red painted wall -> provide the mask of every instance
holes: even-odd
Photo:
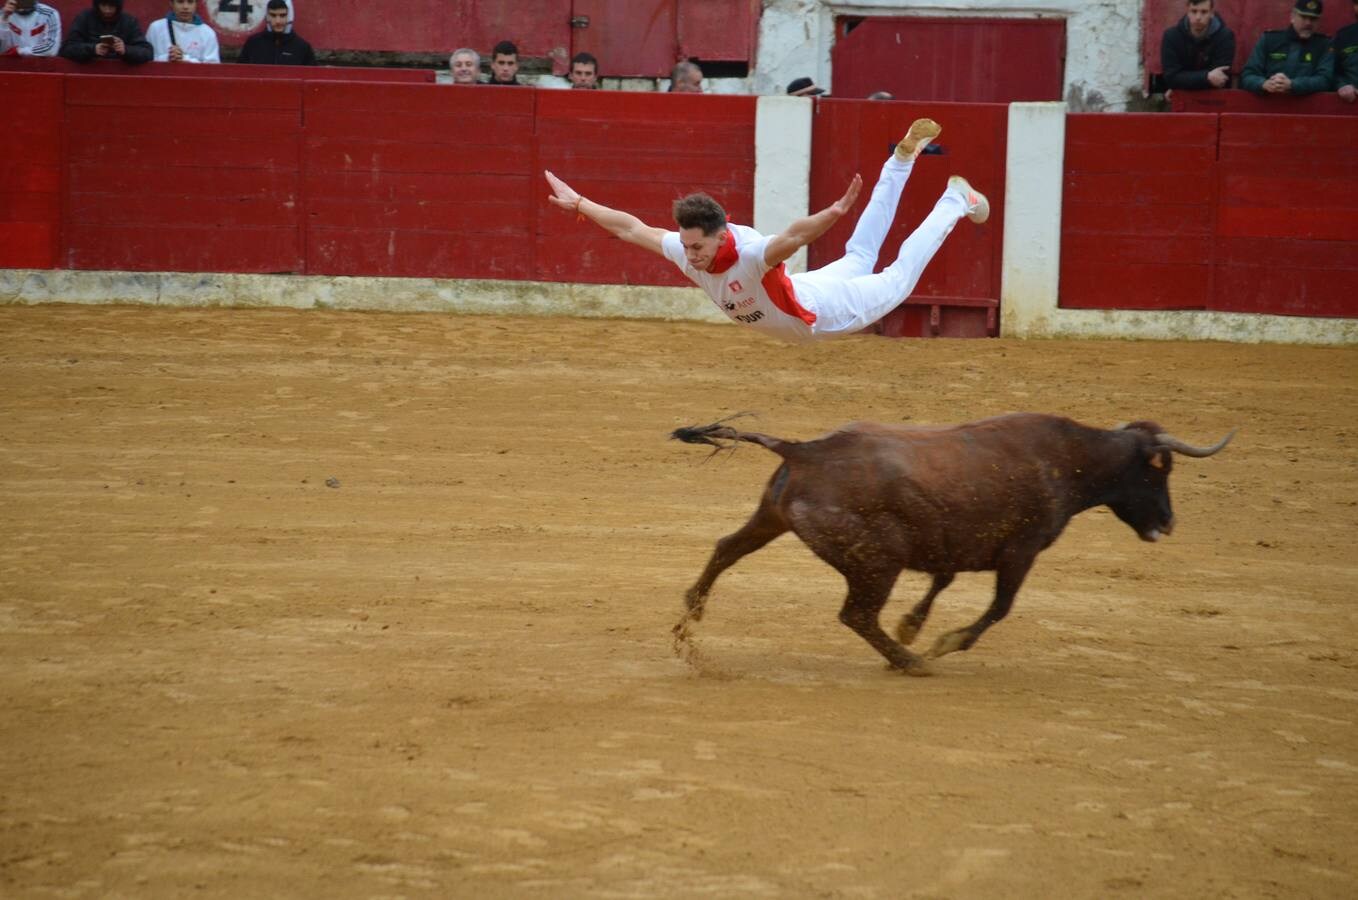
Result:
[[[1351,189],[1358,181],[1358,118],[1230,114],[1072,115],[1068,117],[1062,221],[1061,306],[1069,308],[1192,309],[1318,316],[1358,317],[1358,198]]]
[[[20,126],[0,137],[1,216],[0,267],[140,271],[185,271],[552,280],[594,283],[687,284],[675,267],[549,205],[541,170],[548,167],[586,194],[664,225],[673,199],[698,189],[715,195],[738,221],[751,221],[753,202],[755,97],[457,88],[443,85],[343,82],[304,76],[316,70],[289,70],[301,74],[279,79],[184,77],[0,73],[0,92],[26,98],[15,110]]]

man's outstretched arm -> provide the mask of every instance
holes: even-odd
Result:
[[[855,203],[862,186],[861,175],[855,174],[844,196],[830,206],[812,215],[796,220],[783,232],[773,237],[766,246],[764,257],[765,264],[772,268],[790,258],[797,250],[818,238],[833,226],[839,219],[850,211]]]
[[[544,171],[545,176],[554,194],[548,198],[550,202],[561,208],[584,216],[619,238],[663,256],[662,240],[666,232],[663,228],[648,226],[635,216],[586,199],[549,171]]]

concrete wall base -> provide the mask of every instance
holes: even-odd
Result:
[[[643,286],[574,284],[458,279],[424,279],[228,274],[99,272],[56,270],[0,270],[0,304],[32,304],[58,302],[89,304],[130,304],[195,307],[268,307],[512,315],[563,316],[729,322],[696,288]]]

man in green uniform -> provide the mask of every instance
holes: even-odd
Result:
[[[1355,22],[1340,29],[1335,36],[1333,43],[1336,88],[1341,99],[1351,103],[1358,100],[1358,0],[1353,0]]]
[[[1261,94],[1282,94],[1303,95],[1332,90],[1334,60],[1328,36],[1316,32],[1316,26],[1322,11],[1322,0],[1296,0],[1290,19],[1290,27],[1284,30],[1266,31],[1256,44],[1243,70],[1240,83],[1242,88]]]

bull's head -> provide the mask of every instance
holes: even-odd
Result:
[[[1212,447],[1196,447],[1183,442],[1165,432],[1153,422],[1141,421],[1119,426],[1117,431],[1134,433],[1136,441],[1136,450],[1118,482],[1118,488],[1108,504],[1118,518],[1132,528],[1142,540],[1153,542],[1172,533],[1174,522],[1168,487],[1168,479],[1173,463],[1173,453],[1199,458],[1211,456],[1223,449],[1234,436],[1234,429]]]

